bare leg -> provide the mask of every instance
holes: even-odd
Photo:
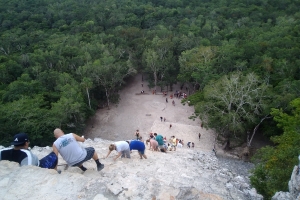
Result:
[[[140,156],[140,159],[142,159],[142,154],[139,152],[138,152]]]
[[[98,156],[96,152],[95,151],[92,158],[96,161],[97,159],[98,161]]]

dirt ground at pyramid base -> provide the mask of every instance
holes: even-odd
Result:
[[[173,135],[178,138],[184,140],[185,144],[188,142],[194,142],[197,149],[211,151],[214,147],[218,150],[218,154],[222,156],[236,157],[235,153],[222,151],[222,145],[215,145],[215,134],[213,130],[202,128],[200,119],[193,120],[188,118],[194,114],[194,107],[182,104],[182,99],[175,98],[171,99],[170,94],[174,93],[176,90],[188,93],[184,85],[181,91],[180,84],[178,84],[173,86],[173,91],[168,91],[168,95],[166,97],[162,94],[160,86],[156,88],[156,96],[153,92],[153,88],[149,89],[147,80],[142,80],[142,75],[140,74],[128,79],[124,88],[119,92],[120,96],[120,100],[118,104],[111,104],[109,109],[106,107],[97,110],[94,116],[88,120],[86,128],[83,134],[87,138],[100,138],[108,140],[115,141],[135,139],[135,131],[138,129],[144,139],[148,138],[150,132],[155,132],[164,136],[168,139]],[[264,141],[258,134],[253,141],[253,145],[259,148],[269,143]],[[166,118],[165,122],[160,120],[160,117]],[[175,101],[175,106],[171,105],[173,100]],[[199,141],[198,134],[201,133],[201,138]],[[167,87],[162,89],[167,92]],[[142,89],[145,93],[141,94]],[[170,128],[170,124],[172,124],[172,128]],[[167,97],[168,102],[165,101]],[[237,149],[236,152],[241,151]]]
[[[195,142],[195,148],[199,148],[205,150],[212,150],[214,144],[215,136],[214,131],[201,128],[201,121],[198,119],[193,120],[188,118],[194,114],[194,107],[181,104],[182,99],[174,98],[170,99],[170,94],[175,92],[176,90],[180,91],[180,85],[178,84],[173,86],[173,91],[169,91],[167,96],[162,95],[160,86],[156,88],[156,95],[153,94],[153,89],[149,89],[148,84],[145,80],[142,82],[142,75],[138,74],[128,80],[125,87],[119,92],[120,96],[119,104],[111,105],[109,109],[105,108],[97,110],[96,114],[88,121],[84,134],[86,138],[100,138],[115,141],[133,139],[135,138],[134,134],[137,129],[140,131],[141,135],[144,139],[148,138],[150,132],[155,132],[164,136],[168,139],[173,135],[179,139],[183,139],[185,143],[190,142]],[[182,92],[189,93],[184,86]],[[160,117],[166,118],[165,122],[160,120]],[[144,90],[145,94],[140,94],[141,90]],[[173,100],[175,101],[175,106],[171,105]],[[201,138],[199,141],[198,134],[201,133]],[[166,102],[166,98],[168,98],[168,102]],[[172,124],[172,128],[170,128],[170,124]],[[166,91],[167,87],[163,89]]]

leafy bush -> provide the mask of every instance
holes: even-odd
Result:
[[[273,147],[268,146],[261,149],[258,152],[253,158],[253,161],[257,163],[257,165],[253,171],[253,174],[250,178],[251,184],[257,189],[258,193],[262,194],[266,199],[270,199],[278,191],[288,191],[288,182],[290,179],[293,168],[298,162],[298,156],[300,153],[300,135],[299,131],[300,125],[299,126],[300,116],[300,98],[292,100],[291,105],[294,109],[290,115],[278,109],[272,109],[271,113],[274,117],[274,120],[278,123],[277,126],[283,130],[283,134],[280,136],[275,136],[270,139],[277,145]]]

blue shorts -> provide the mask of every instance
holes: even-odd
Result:
[[[46,156],[39,161],[39,167],[44,168],[53,169],[57,166],[58,160],[58,158],[54,152],[52,152]]]
[[[145,151],[145,149],[140,151],[139,149],[138,152],[142,155],[144,155]]]

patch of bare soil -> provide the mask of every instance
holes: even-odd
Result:
[[[152,89],[149,89],[147,81],[142,82],[142,75],[138,74],[127,81],[126,86],[120,93],[120,102],[115,105],[111,105],[111,109],[99,109],[93,117],[88,121],[86,130],[84,132],[86,138],[100,138],[114,141],[134,139],[134,133],[138,128],[143,138],[148,138],[150,132],[156,132],[168,138],[174,135],[179,139],[183,139],[185,143],[190,142],[195,142],[195,148],[199,148],[203,150],[207,150],[211,151],[213,147],[215,133],[211,130],[207,130],[200,127],[201,123],[199,119],[192,120],[188,118],[194,113],[194,107],[180,104],[182,99],[174,98],[170,100],[170,94],[177,90],[180,90],[180,86],[176,84],[173,88],[173,91],[168,91],[167,97],[164,97],[161,92],[161,88],[157,86],[157,94],[152,94]],[[160,117],[166,118],[165,122],[160,120]],[[172,100],[175,100],[175,106],[172,105]],[[201,133],[201,139],[198,138],[198,133]],[[144,90],[145,94],[140,94],[141,90]],[[165,87],[163,91],[167,91]],[[166,98],[168,98],[168,102],[166,102]],[[172,128],[170,128],[170,124],[172,124]]]

